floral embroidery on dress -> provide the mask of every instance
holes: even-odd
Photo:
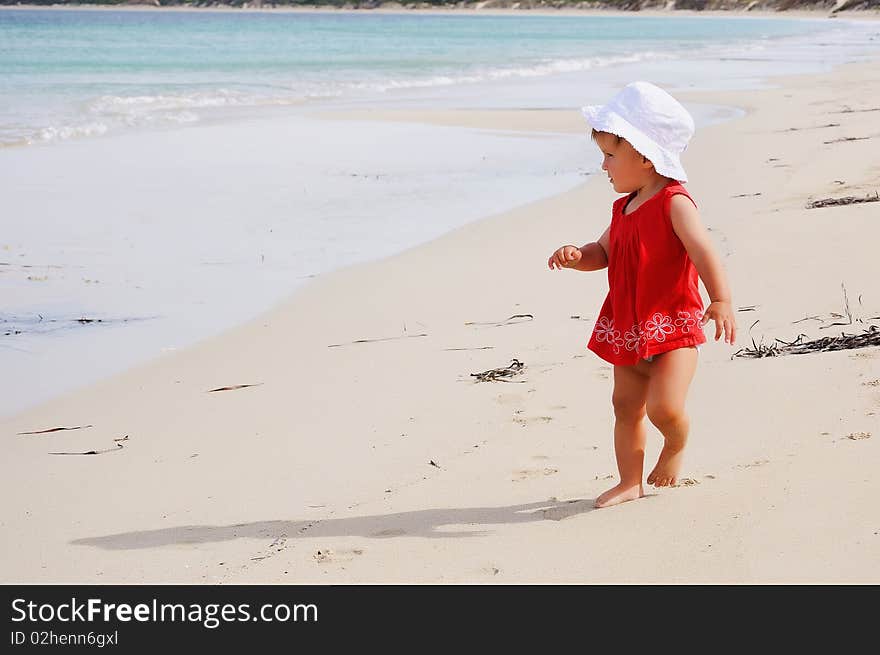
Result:
[[[678,317],[675,321],[675,325],[679,327],[683,333],[690,333],[692,327],[696,326],[696,319],[691,317],[690,312],[684,311],[678,311]],[[700,313],[698,309],[696,313]]]
[[[614,319],[606,316],[600,316],[594,328],[596,342],[607,342],[614,353],[618,355],[623,347],[627,351],[640,354],[646,351],[649,341],[657,343],[697,333],[700,321],[703,316],[703,310],[695,310],[692,315],[689,311],[676,311],[677,317],[674,321],[671,315],[655,312],[650,319],[641,324],[635,324],[621,335],[621,331],[614,326]]]
[[[637,324],[634,326],[624,334],[625,346],[627,350],[633,351],[637,350],[639,344],[643,339],[643,335]]]
[[[614,328],[614,323],[613,319],[609,320],[608,318],[603,316],[598,321],[595,329],[597,342],[606,342],[613,347],[615,354],[620,353],[620,346],[624,345],[624,340],[620,336],[620,331]]]
[[[672,321],[671,316],[667,316],[658,312],[653,314],[652,318],[645,323],[645,328],[650,338],[660,342],[665,341],[667,335],[672,334],[675,330]]]

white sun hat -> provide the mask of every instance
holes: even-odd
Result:
[[[635,150],[650,160],[659,174],[682,182],[687,182],[687,176],[679,158],[695,131],[694,120],[685,108],[667,92],[649,82],[637,81],[627,85],[605,105],[584,106],[581,110],[589,125],[597,131],[612,133],[627,140]]]

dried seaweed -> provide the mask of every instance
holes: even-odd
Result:
[[[477,381],[483,382],[490,381],[508,381],[502,378],[512,377],[521,374],[524,368],[524,364],[515,357],[509,366],[502,368],[497,368],[477,373],[471,373],[470,375],[477,378]]]
[[[880,193],[874,191],[874,195],[868,194],[864,197],[849,196],[838,198],[825,198],[807,203],[806,208],[810,209],[815,208],[820,208],[828,206],[837,206],[880,201]]]
[[[849,307],[848,297],[846,291],[844,283],[841,284],[844,296],[844,307],[848,320],[846,323],[840,322],[836,322],[826,326],[820,326],[820,329],[835,326],[839,326],[852,325],[853,321],[852,318],[852,314]],[[843,316],[838,314],[834,314],[832,315],[838,318],[843,318]],[[859,302],[861,305],[861,296],[859,296]]]
[[[843,333],[836,337],[825,337],[814,339],[806,339],[806,335],[800,334],[793,342],[788,342],[778,339],[772,344],[756,343],[752,340],[753,347],[741,349],[732,355],[732,357],[761,358],[765,357],[822,352],[880,346],[880,328],[874,325],[866,327],[862,333],[850,335]]]

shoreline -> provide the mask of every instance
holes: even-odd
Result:
[[[3,511],[8,540],[0,576],[7,582],[212,582],[353,583],[376,582],[876,582],[873,500],[880,484],[869,469],[878,454],[880,399],[873,388],[880,348],[754,360],[734,360],[719,343],[707,343],[690,402],[694,429],[684,473],[694,484],[596,513],[589,506],[612,478],[610,367],[585,353],[585,338],[607,288],[603,274],[550,274],[543,268],[551,245],[598,237],[614,195],[600,175],[568,192],[482,219],[398,255],[324,275],[254,321],[0,422],[17,465],[2,481],[10,498],[40,469],[50,477],[49,488]],[[880,82],[875,62],[843,65],[828,73],[775,77],[773,88],[749,92],[681,93],[683,99],[743,107],[747,115],[698,132],[684,160],[703,216],[731,278],[736,307],[757,307],[737,314],[742,348],[755,318],[761,326],[750,336],[791,339],[797,330],[823,336],[818,323],[792,323],[806,313],[827,316],[840,309],[842,279],[865,317],[880,314],[880,300],[864,283],[880,275],[869,249],[880,235],[872,204],[804,211],[808,197],[867,193],[879,187],[871,139],[835,144],[823,140],[873,135],[871,107],[880,106]],[[583,129],[577,114],[509,110],[480,114],[494,126],[533,124],[554,130]],[[475,384],[468,374],[507,364],[512,356],[527,362],[525,384]],[[124,435],[130,439],[118,453],[91,458],[50,458],[48,451],[105,447]],[[487,245],[502,253],[516,252],[515,266],[497,266],[486,258]],[[91,428],[27,438],[18,433],[63,425]],[[209,388],[243,383],[261,385],[213,395]],[[658,434],[649,426],[648,458],[659,451]],[[644,530],[654,533],[653,557],[644,557]],[[504,317],[525,312],[534,320],[505,326]],[[107,499],[107,488],[126,488],[125,502]],[[838,485],[833,496],[818,482],[829,478]],[[821,271],[808,253],[823,252]],[[817,515],[828,529],[815,533]]]
[[[880,9],[852,9],[835,13],[825,8],[776,10],[762,9],[745,10],[741,9],[722,10],[712,9],[702,10],[676,9],[644,9],[637,11],[627,11],[616,9],[584,8],[523,8],[519,9],[499,8],[431,8],[381,7],[369,9],[349,9],[334,7],[311,6],[301,7],[190,7],[142,5],[120,5],[114,6],[85,4],[81,5],[22,5],[0,5],[0,10],[26,9],[31,10],[72,11],[82,10],[93,11],[133,11],[200,12],[289,13],[314,13],[444,15],[513,16],[527,14],[537,16],[589,16],[628,17],[716,17],[813,19],[826,18],[844,18],[848,20],[867,19],[880,19]]]

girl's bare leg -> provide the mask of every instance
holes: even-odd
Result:
[[[647,393],[647,413],[650,420],[664,436],[665,442],[657,463],[647,479],[647,483],[657,487],[677,485],[689,429],[689,418],[685,411],[686,396],[697,367],[697,351],[695,347],[687,347],[674,350],[655,356],[652,362],[650,378]]]
[[[614,437],[615,451],[620,479],[619,484],[600,495],[594,503],[595,507],[600,508],[639,498],[644,495],[642,482],[646,433],[644,422],[649,379],[646,374],[645,361],[636,366],[614,366],[614,386],[612,398],[615,415]]]

